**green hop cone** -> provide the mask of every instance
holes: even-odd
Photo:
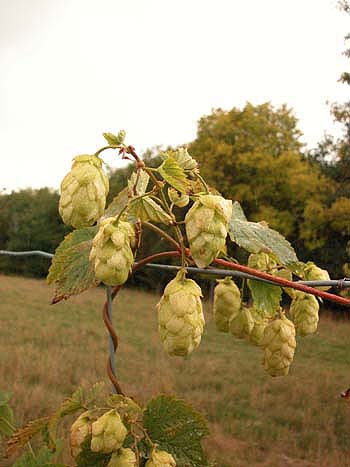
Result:
[[[283,315],[279,319],[275,319],[266,326],[262,343],[264,350],[264,355],[263,364],[266,371],[272,376],[283,376],[288,374],[290,366],[293,360],[296,345],[294,324]]]
[[[150,456],[149,460],[146,462],[145,467],[176,467],[176,463],[174,457],[169,453],[165,451],[161,450],[153,449]]]
[[[264,334],[265,329],[268,323],[268,319],[262,316],[259,312],[259,311],[252,307],[250,310],[254,323],[253,327],[249,335],[249,339],[254,345],[261,346],[263,340]]]
[[[290,307],[290,314],[294,322],[297,334],[301,336],[306,336],[312,334],[316,332],[319,319],[319,304],[317,300],[313,295],[304,293],[305,292],[296,291],[296,296],[293,300]]]
[[[291,281],[293,280],[292,272],[289,269],[285,268],[281,268],[279,269],[275,269],[271,272],[274,276],[278,277]],[[283,287],[283,290],[293,299],[295,298],[295,294],[296,290],[292,288],[287,287]]]
[[[86,439],[91,433],[92,418],[90,412],[86,411],[80,415],[76,421],[72,425],[70,431],[70,444],[72,457],[75,458],[79,455],[82,450],[82,445]]]
[[[303,270],[304,279],[307,281],[326,281],[330,280],[329,274],[327,270],[322,269],[314,264],[313,262],[307,262]],[[326,291],[331,287],[329,286],[319,286],[315,287],[315,288]]]
[[[59,212],[65,224],[78,228],[86,227],[92,225],[103,215],[105,207],[109,186],[108,179],[102,168],[102,161],[98,156],[82,155],[74,158],[71,170],[64,178],[61,184],[61,194],[59,204]]]
[[[121,448],[127,434],[127,430],[122,421],[120,416],[116,410],[112,409],[101,416],[92,424],[92,428],[91,451],[105,453],[110,453]]]
[[[176,206],[181,208],[187,206],[189,202],[189,196],[185,194],[183,194],[179,192],[175,189],[169,186],[168,191],[168,196],[171,202],[172,203]]]
[[[261,252],[262,253],[251,254],[248,259],[248,266],[255,269],[266,272],[270,272],[274,268],[275,268],[277,264],[267,253]]]
[[[229,320],[237,313],[238,313],[241,307],[241,297],[240,292],[237,286],[230,277],[226,277],[225,279],[219,280],[214,290],[214,319],[217,330],[223,332],[229,332]]]
[[[234,313],[230,320],[229,325],[229,330],[231,334],[240,339],[249,338],[250,334],[253,329],[254,325],[254,320],[250,308],[243,306],[235,313]]]
[[[135,453],[129,448],[122,448],[115,452],[113,453],[111,458],[107,466],[108,467],[136,467],[137,465],[137,461]]]
[[[179,356],[186,356],[192,352],[200,343],[204,325],[204,318],[201,300],[202,293],[200,288],[193,280],[185,278],[186,270],[180,270],[174,279],[168,283],[160,300],[157,306],[158,313],[159,333],[164,346],[165,351],[170,355]]]
[[[111,217],[103,220],[100,224],[99,230],[93,240],[92,247],[90,254],[90,259],[93,263],[96,277],[107,285],[122,285],[127,280],[133,264],[134,258],[130,243],[133,239],[132,235],[135,235],[133,228],[129,223],[121,220],[117,222],[115,217]]]
[[[195,262],[198,267],[206,267],[215,259],[220,252],[225,251],[228,226],[232,213],[232,201],[217,195],[202,195],[193,205],[186,214],[185,219],[186,232],[189,243],[192,256]]]

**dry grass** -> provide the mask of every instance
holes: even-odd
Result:
[[[172,359],[165,355],[158,338],[154,305],[158,299],[156,295],[125,289],[117,299],[114,314],[120,340],[117,361],[119,376],[125,391],[143,402],[160,392],[173,393],[190,401],[207,416],[213,435],[205,442],[210,458],[215,458],[219,467],[252,466],[350,466],[350,407],[338,394],[350,384],[350,322],[334,321],[329,317],[323,316],[318,335],[300,340],[290,377],[273,379],[265,374],[260,364],[262,351],[244,342],[216,332],[212,324],[209,306],[207,314],[207,328],[201,345],[188,360]],[[105,380],[105,367],[108,350],[107,336],[101,317],[101,307],[104,300],[103,289],[89,291],[64,303],[50,306],[50,291],[44,281],[0,276],[0,365],[1,389],[13,392],[13,403],[19,423],[47,414],[80,384],[88,386],[97,381]]]

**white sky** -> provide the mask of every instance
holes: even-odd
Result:
[[[100,133],[104,131],[116,132],[123,127],[127,132],[127,143],[132,144],[140,151],[158,144],[184,144],[194,139],[199,118],[218,106],[227,110],[251,100],[254,105],[270,100],[275,106],[285,102],[294,109],[307,146],[314,147],[326,131],[333,132],[332,121],[326,101],[342,101],[349,98],[348,88],[337,82],[341,72],[349,68],[343,55],[345,34],[350,32],[349,16],[336,10],[336,0],[0,0],[0,151],[1,157],[0,188],[12,189],[47,186],[58,188],[60,181],[69,169],[73,155],[93,152],[105,143]],[[113,167],[120,165],[112,151],[104,158]]]

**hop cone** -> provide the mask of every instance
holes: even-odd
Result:
[[[282,278],[287,280],[292,281],[292,273],[289,269],[285,268],[280,268],[282,269],[275,269],[272,273],[274,276]],[[296,290],[292,288],[287,287],[283,287],[283,289],[290,297],[290,298],[294,299],[296,295],[295,294]]]
[[[129,448],[122,448],[117,451],[118,452],[113,453],[111,458],[107,466],[108,467],[136,467],[137,463],[137,461],[135,453]]]
[[[264,350],[264,357],[263,364],[266,371],[272,376],[282,376],[288,374],[290,365],[292,362],[296,345],[294,324],[284,316],[274,320],[266,326],[262,343]]]
[[[248,259],[248,266],[252,268],[267,272],[269,272],[274,268],[278,265],[277,264],[267,253],[261,252],[259,253],[255,253],[250,255]]]
[[[175,460],[171,454],[165,451],[154,449],[151,453],[150,458],[146,463],[145,467],[176,467],[176,463]]]
[[[166,352],[170,355],[185,356],[189,354],[199,345],[204,326],[204,318],[200,296],[202,296],[200,287],[191,279],[185,279],[185,270],[180,270],[174,279],[167,284],[164,293],[157,306],[158,311],[159,333]]]
[[[215,288],[214,293],[214,318],[217,330],[223,332],[229,332],[229,322],[233,315],[239,312],[241,305],[241,298],[239,289],[229,276],[222,280],[218,280],[218,283]]]
[[[186,215],[185,219],[186,231],[192,256],[195,262],[198,267],[207,267],[219,253],[225,250],[228,224],[232,214],[232,201],[216,195],[202,195],[192,206]]]
[[[250,334],[253,329],[254,325],[254,321],[253,317],[249,308],[242,306],[237,312],[233,314],[229,323],[229,330],[235,337],[243,339],[244,338],[249,338]]]
[[[102,221],[98,232],[94,238],[90,255],[90,260],[94,263],[95,273],[96,277],[107,285],[120,285],[127,281],[134,259],[130,244],[130,240],[132,240],[134,233],[132,226],[128,222],[120,221],[116,222],[116,218],[111,217]]]
[[[253,319],[254,324],[252,329],[249,335],[249,341],[258,346],[260,346],[262,343],[265,329],[268,323],[268,320],[261,315],[255,308],[250,308],[251,315]]]
[[[103,214],[109,187],[108,179],[102,168],[102,161],[98,156],[83,155],[75,157],[71,170],[64,178],[61,184],[61,195],[59,203],[59,212],[65,224],[70,225],[76,228],[80,228],[93,225]]]
[[[179,192],[175,189],[169,186],[168,191],[168,196],[171,202],[178,207],[182,208],[183,207],[187,206],[189,202],[189,196],[185,194],[183,194]]]
[[[91,451],[96,452],[109,453],[117,450],[121,448],[127,434],[127,430],[123,423],[119,414],[113,408],[99,418],[92,424],[92,428]]]
[[[302,336],[306,336],[316,332],[319,319],[319,304],[317,300],[313,295],[304,293],[302,292],[296,291],[296,296],[293,300],[290,307],[290,313],[292,318],[295,325],[296,331],[298,335]]]
[[[322,269],[317,266],[313,263],[312,262],[308,262],[305,267],[303,271],[304,275],[304,279],[307,281],[326,281],[330,280],[330,278],[327,270]],[[331,287],[329,286],[318,286],[315,288],[326,291]]]
[[[90,412],[86,411],[80,415],[76,421],[72,425],[70,431],[70,439],[71,455],[75,458],[79,455],[82,450],[82,445],[86,439],[91,433],[91,417]]]

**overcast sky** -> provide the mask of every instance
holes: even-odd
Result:
[[[0,188],[12,189],[47,186],[58,188],[61,179],[69,169],[73,155],[93,152],[103,145],[102,131],[127,130],[127,143],[132,144],[140,151],[158,144],[184,144],[195,138],[198,119],[218,107],[228,110],[235,106],[242,107],[248,100],[254,104],[270,101],[275,105],[285,103],[294,109],[307,146],[314,147],[326,131],[334,131],[326,101],[343,101],[348,98],[348,88],[336,82],[341,72],[349,68],[343,55],[344,35],[350,31],[349,17],[337,10],[335,0],[0,0],[0,145],[1,155]],[[119,163],[111,151],[106,157],[107,164],[117,167]]]

